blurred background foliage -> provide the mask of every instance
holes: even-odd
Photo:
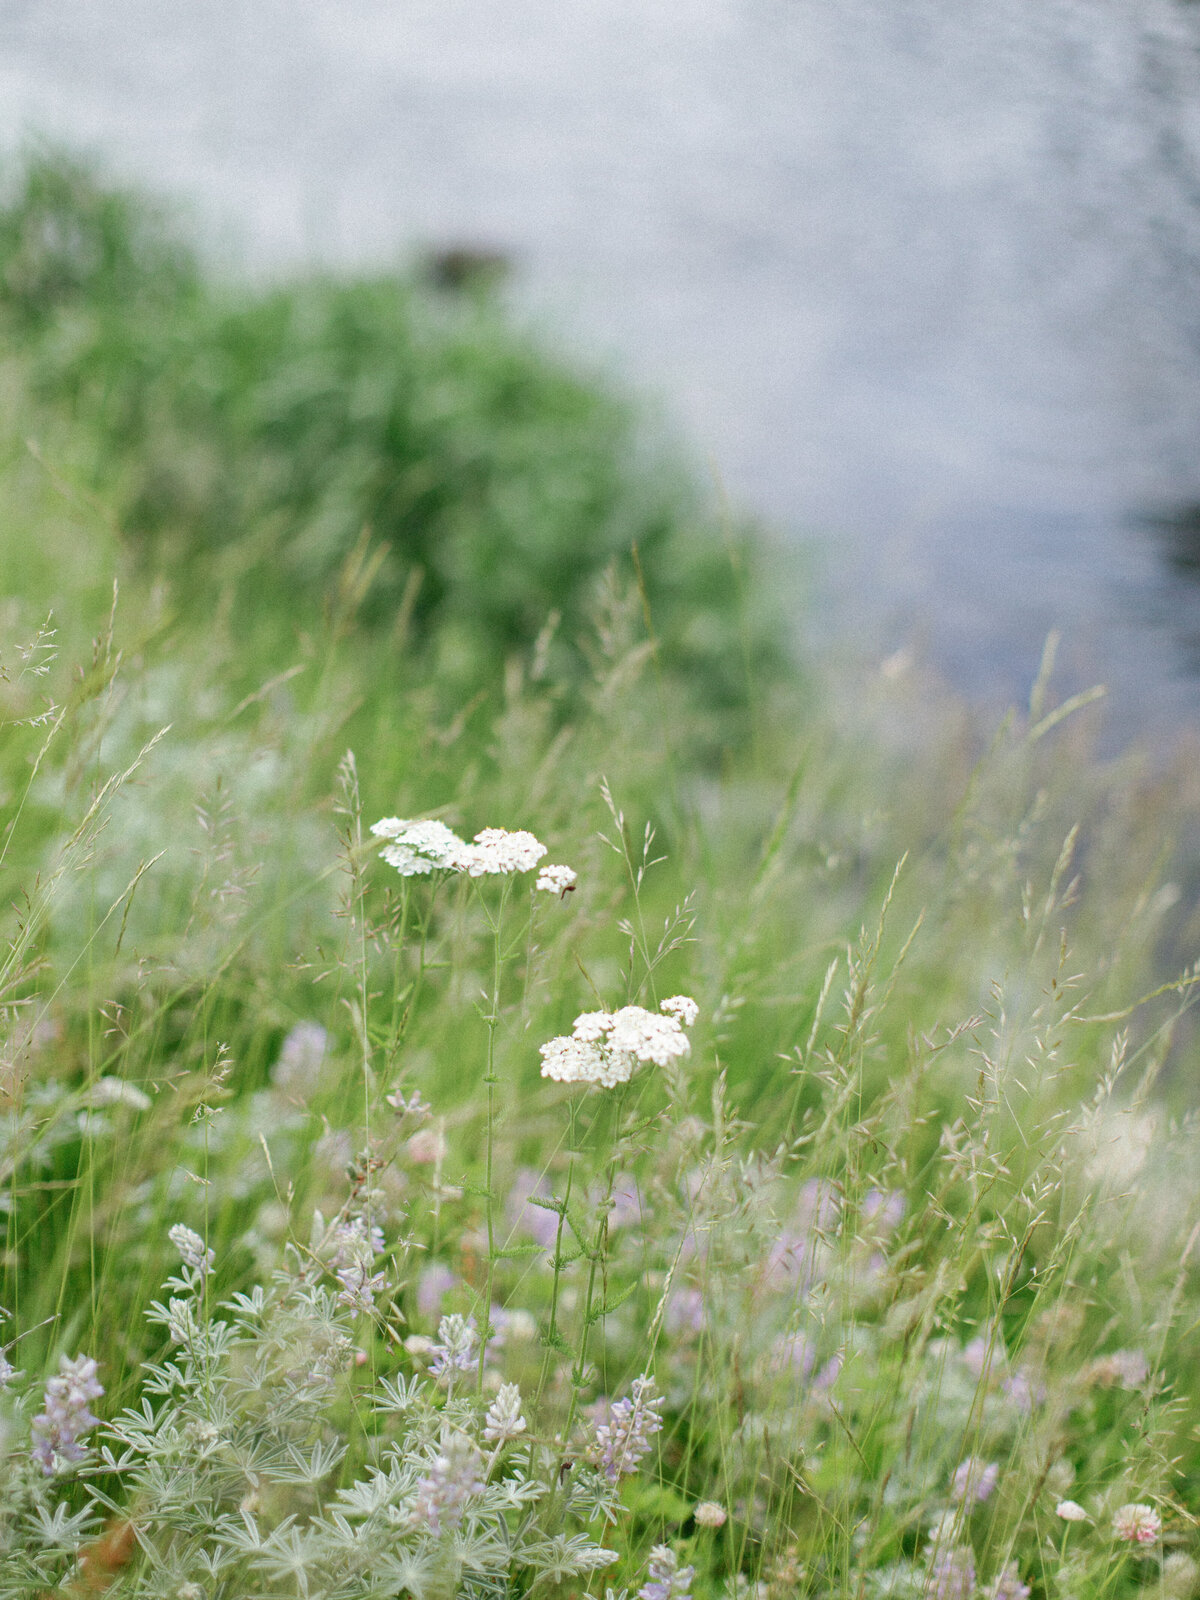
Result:
[[[461,689],[542,633],[558,682],[571,685],[587,671],[576,644],[601,573],[636,548],[664,667],[687,677],[697,701],[725,719],[719,738],[738,740],[751,679],[775,678],[788,662],[786,603],[762,576],[763,542],[706,507],[677,459],[651,442],[626,405],[513,330],[486,289],[447,294],[414,275],[350,281],[315,274],[296,283],[250,288],[206,276],[164,211],[99,181],[84,164],[43,155],[10,172],[0,213],[0,334],[9,354],[21,357],[30,394],[70,420],[77,431],[72,482],[104,497],[114,522],[147,571],[169,573],[180,604],[228,607],[239,628],[267,627],[273,606],[300,622],[338,605],[347,558],[358,548],[359,624],[416,636],[443,685]]]

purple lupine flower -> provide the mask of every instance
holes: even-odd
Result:
[[[962,1362],[968,1373],[978,1381],[987,1376],[990,1383],[994,1383],[1006,1364],[1006,1352],[1001,1336],[997,1333],[990,1335],[978,1334],[963,1347],[961,1354]]]
[[[506,1346],[513,1323],[513,1315],[497,1303],[493,1302],[490,1309],[487,1342],[487,1360],[497,1360],[500,1353]]]
[[[625,1226],[638,1224],[642,1216],[642,1203],[636,1180],[626,1174],[621,1174],[615,1181],[612,1193],[612,1206],[610,1211],[608,1224],[610,1232],[615,1231]]]
[[[279,1057],[271,1071],[271,1082],[281,1091],[299,1096],[310,1092],[316,1083],[329,1050],[329,1035],[323,1027],[314,1021],[306,1020],[298,1023],[289,1031],[282,1043]]]
[[[1140,1388],[1149,1374],[1149,1366],[1145,1354],[1139,1350],[1120,1350],[1099,1358],[1091,1364],[1090,1373],[1091,1378],[1105,1387],[1116,1385],[1131,1389]]]
[[[841,1372],[844,1362],[844,1355],[839,1351],[829,1358],[823,1365],[813,1381],[813,1392],[817,1394],[827,1393],[833,1386]]]
[[[1031,1593],[1031,1586],[1022,1580],[1016,1562],[1009,1562],[987,1587],[984,1592],[988,1600],[1028,1600]]]
[[[97,1363],[95,1359],[80,1355],[72,1361],[64,1356],[60,1358],[60,1373],[46,1382],[43,1411],[32,1419],[32,1455],[47,1476],[52,1476],[64,1465],[84,1460],[88,1452],[81,1442],[81,1435],[99,1421],[90,1411],[89,1402],[103,1395],[105,1389],[96,1381]]]
[[[864,1196],[861,1208],[862,1220],[876,1224],[877,1230],[886,1233],[894,1231],[904,1217],[906,1206],[905,1195],[896,1191],[884,1191],[871,1187]]]
[[[839,1215],[839,1197],[835,1185],[825,1179],[811,1178],[800,1187],[795,1213],[797,1224],[806,1232],[830,1233],[836,1226]]]
[[[407,1116],[422,1121],[428,1121],[433,1115],[432,1107],[417,1090],[406,1094],[402,1087],[385,1097],[388,1104],[392,1106],[399,1117]]]
[[[201,1276],[207,1276],[213,1269],[216,1254],[210,1249],[206,1248],[204,1239],[198,1234],[184,1224],[174,1224],[168,1231],[168,1239],[178,1252],[185,1266]]]
[[[430,1349],[430,1371],[435,1376],[452,1375],[457,1372],[469,1372],[474,1369],[477,1359],[478,1337],[474,1321],[457,1313],[441,1317],[438,1329],[438,1341]]]
[[[496,1446],[500,1446],[516,1438],[527,1429],[527,1424],[523,1415],[520,1391],[516,1384],[506,1383],[501,1385],[486,1414],[483,1435],[485,1441]]]
[[[369,1314],[375,1311],[375,1296],[383,1292],[386,1286],[386,1276],[382,1272],[371,1274],[369,1268],[360,1264],[352,1264],[338,1271],[337,1278],[341,1286],[337,1297],[339,1303],[357,1314],[362,1313]]]
[[[674,1335],[698,1335],[703,1332],[706,1324],[705,1296],[698,1288],[684,1286],[675,1290],[668,1301],[664,1316],[664,1326],[667,1332]]]
[[[1044,1403],[1047,1393],[1045,1385],[1024,1368],[1019,1368],[1003,1379],[1001,1386],[1002,1391],[1019,1410],[1027,1414],[1031,1413],[1035,1407]]]
[[[680,1568],[677,1555],[667,1545],[659,1545],[652,1548],[648,1562],[648,1581],[638,1592],[639,1600],[691,1600],[690,1587],[694,1574],[693,1566]]]
[[[372,1272],[374,1259],[384,1248],[383,1234],[378,1225],[369,1224],[360,1216],[336,1225],[330,1236],[331,1253],[330,1266],[340,1285],[338,1302],[357,1313],[375,1311],[375,1296],[386,1287],[385,1274]]]
[[[999,1465],[993,1462],[986,1462],[975,1456],[968,1456],[959,1465],[953,1474],[951,1492],[954,1499],[959,1502],[970,1500],[980,1504],[985,1503],[994,1491],[999,1478]]]
[[[650,1448],[650,1437],[661,1430],[663,1423],[659,1412],[663,1397],[656,1395],[654,1379],[645,1375],[633,1380],[630,1397],[604,1404],[607,1414],[596,1426],[593,1440],[588,1449],[588,1456],[610,1482],[615,1483],[621,1475],[633,1473]]]
[[[976,1572],[973,1552],[969,1546],[957,1546],[939,1552],[935,1557],[930,1570],[927,1594],[931,1600],[968,1600],[975,1586]]]
[[[817,1242],[810,1233],[786,1229],[780,1233],[767,1252],[764,1276],[768,1284],[776,1286],[793,1285],[801,1292],[811,1287],[816,1263]]]
[[[418,1279],[416,1294],[417,1308],[422,1317],[432,1320],[439,1313],[444,1296],[459,1282],[456,1274],[444,1263],[435,1260],[425,1266]]]
[[[433,1460],[428,1471],[419,1481],[412,1515],[415,1521],[422,1523],[435,1535],[460,1523],[469,1499],[484,1489],[482,1456],[476,1445],[465,1434],[455,1433],[444,1440],[441,1453]]]
[[[808,1336],[802,1330],[780,1334],[772,1344],[771,1365],[776,1370],[791,1370],[806,1377],[811,1374],[816,1358],[816,1352]]]

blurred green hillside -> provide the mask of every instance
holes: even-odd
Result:
[[[543,636],[543,660],[560,684],[578,683],[588,670],[577,644],[602,573],[636,549],[664,669],[686,681],[694,701],[724,720],[719,740],[740,739],[749,689],[786,671],[788,623],[745,527],[722,527],[696,497],[678,463],[652,448],[627,407],[514,332],[485,294],[449,295],[397,276],[349,281],[317,276],[262,290],[218,283],[204,273],[166,214],[66,159],[40,158],[10,172],[0,213],[0,343],[28,395],[71,427],[69,479],[78,493],[96,496],[145,575],[167,574],[178,604],[227,607],[238,629],[271,628],[273,611],[304,627],[339,604],[338,582],[358,549],[359,623],[417,641],[442,684],[471,690],[514,649]]]

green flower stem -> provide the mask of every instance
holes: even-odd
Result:
[[[493,966],[491,999],[487,1019],[487,1060],[484,1080],[487,1092],[485,1204],[488,1250],[484,1297],[480,1320],[480,1342],[477,1387],[482,1395],[486,1353],[490,1328],[490,1316],[496,1257],[495,1228],[495,1198],[493,1186],[497,1075],[495,1069],[495,1047],[500,1015],[502,965],[503,961],[502,938],[503,917],[510,891],[510,880],[505,877],[498,910],[493,919],[484,903],[485,914],[493,934]]]
[[[584,1380],[597,1277],[607,1259],[609,1220],[612,1208],[617,1164],[618,1137],[622,1122],[629,1084],[622,1084],[618,1088],[613,1105],[613,1135],[607,1165],[605,1193],[599,1204],[592,1249],[589,1253],[589,1270],[578,1358],[573,1377],[571,1397],[564,1437],[568,1439],[578,1410],[578,1397]]]
[[[578,1118],[577,1102],[573,1097],[568,1103],[568,1164],[565,1188],[557,1223],[552,1277],[550,1318],[543,1361],[537,1389],[537,1402],[541,1400],[549,1375],[551,1361],[558,1337],[558,1313],[560,1290],[562,1251],[567,1212],[572,1192],[576,1161]]]

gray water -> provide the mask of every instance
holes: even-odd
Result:
[[[1050,627],[1064,631],[1067,689],[1098,677],[1110,684],[1116,725],[1158,732],[1200,725],[1200,584],[1140,515],[1200,499],[1200,9],[1174,0],[446,0],[0,0],[0,149],[35,130],[101,152],[116,171],[191,200],[213,254],[265,272],[310,262],[375,265],[404,259],[422,244],[477,243],[511,253],[523,313],[660,402],[706,471],[803,547],[824,591],[814,622],[880,659],[911,640],[964,690],[982,699],[1022,694]]]

